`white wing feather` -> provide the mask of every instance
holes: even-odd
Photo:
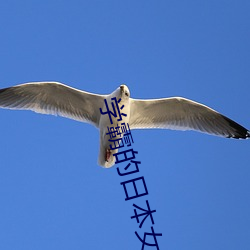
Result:
[[[99,126],[100,113],[99,108],[103,106],[105,95],[99,95],[78,90],[57,82],[35,82],[18,85],[10,88],[0,89],[0,108],[27,110],[31,110],[40,113],[45,114],[58,115],[72,119],[93,124],[97,127]]]
[[[174,97],[172,98],[146,100],[130,99],[131,107],[130,120],[129,124],[131,129],[137,129],[160,128],[179,130],[193,130],[225,137],[242,138],[250,137],[249,131],[240,125],[228,118],[222,115],[216,111],[202,104],[180,97]]]

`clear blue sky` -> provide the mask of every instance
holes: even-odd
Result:
[[[103,94],[110,93],[122,83],[128,84],[133,98],[156,98],[174,96],[181,96],[201,102],[221,112],[246,127],[250,128],[249,95],[250,39],[250,1],[244,1],[59,1],[13,1],[0,2],[0,88],[32,81],[58,81],[83,90]],[[88,249],[101,250],[105,249],[114,250],[141,249],[141,244],[134,234],[136,230],[142,237],[135,220],[129,219],[133,214],[133,201],[125,201],[125,196],[120,182],[124,180],[117,175],[116,168],[104,169],[97,165],[99,142],[98,131],[92,126],[63,118],[41,115],[26,111],[0,110],[1,131],[0,152],[0,249],[7,250],[72,250]],[[250,249],[250,166],[249,161],[250,141],[224,139],[199,133],[161,130],[133,131],[134,143],[133,148],[139,152],[138,158],[142,162],[140,170],[146,181],[149,192],[148,198],[151,208],[158,211],[154,214],[155,232],[164,234],[157,239],[161,250],[221,250]],[[142,196],[137,204],[143,206],[146,200]],[[149,229],[151,224],[147,218],[144,229]]]

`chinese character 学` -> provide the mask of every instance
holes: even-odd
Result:
[[[105,105],[107,111],[104,112],[101,107],[100,109],[101,115],[104,115],[108,114],[109,118],[111,124],[113,124],[112,115],[114,118],[118,118],[117,121],[122,121],[122,116],[127,116],[127,114],[121,113],[121,111],[124,107],[124,105],[123,104],[120,108],[118,104],[119,103],[121,102],[121,98],[120,97],[118,101],[116,97],[110,99],[113,101],[111,103],[112,107],[112,111],[110,110],[106,99],[104,99]]]

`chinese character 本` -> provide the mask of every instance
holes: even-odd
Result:
[[[149,205],[148,200],[146,200],[147,208],[148,209],[144,209],[134,204],[132,205],[135,207],[134,211],[135,215],[130,217],[132,218],[131,219],[137,218],[136,219],[138,224],[139,222],[140,224],[139,227],[140,228],[141,228],[144,222],[148,216],[150,216],[152,224],[154,224],[154,222],[153,218],[152,213],[156,212],[156,210],[151,210]],[[139,210],[144,211],[144,213],[138,214],[137,215],[137,211],[136,209],[137,209],[139,209]],[[139,218],[140,216],[145,216],[141,222],[141,224],[139,220]]]

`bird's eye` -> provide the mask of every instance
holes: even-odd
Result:
[[[126,94],[124,95],[129,96],[129,93],[127,92],[124,93]]]

